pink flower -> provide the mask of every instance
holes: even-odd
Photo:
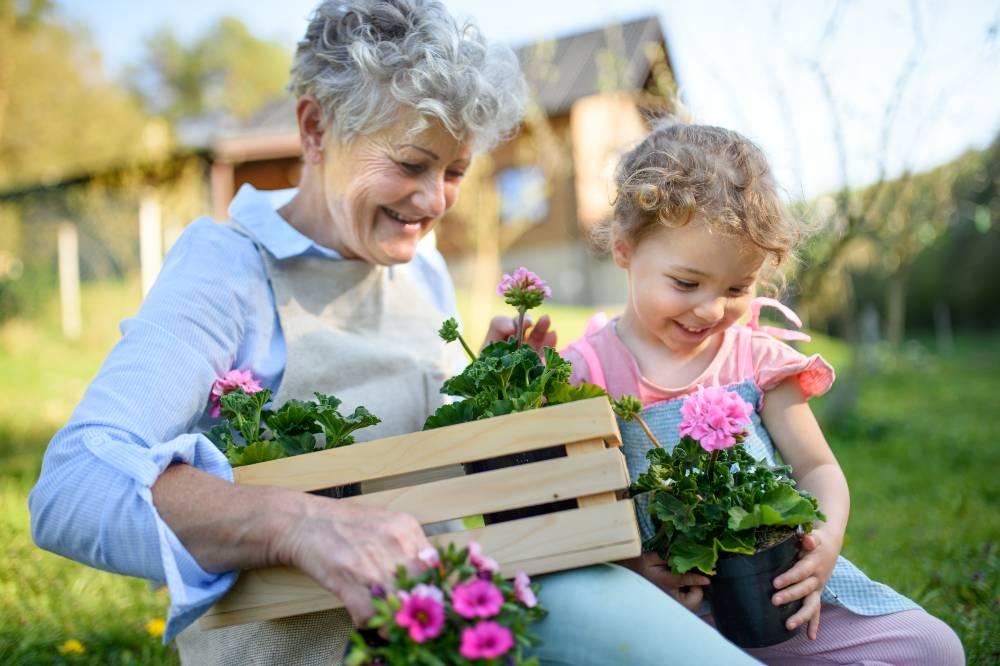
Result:
[[[438,588],[427,585],[418,585],[408,593],[400,592],[399,596],[402,601],[402,606],[395,616],[395,620],[400,627],[407,628],[410,636],[416,643],[422,643],[439,635],[443,628],[445,621],[445,611],[443,601],[443,593]]]
[[[427,547],[420,551],[417,556],[421,563],[428,568],[432,568],[438,566],[441,562],[439,554],[436,548],[432,547]]]
[[[498,572],[500,568],[496,560],[483,554],[481,547],[478,542],[472,541],[468,545],[469,560],[479,573],[485,573],[492,574]]]
[[[524,267],[520,267],[511,274],[504,274],[497,288],[497,293],[504,297],[508,291],[512,289],[518,289],[524,291],[536,291],[541,292],[544,297],[551,297],[551,290],[543,279]]]
[[[457,585],[452,589],[452,605],[456,613],[467,619],[480,618],[488,618],[496,616],[500,611],[503,604],[503,597],[501,591],[492,582],[479,579],[475,579],[469,582]]]
[[[737,394],[722,387],[705,388],[699,384],[697,392],[686,399],[680,409],[682,420],[679,430],[680,436],[688,436],[697,441],[704,450],[713,451],[728,448],[743,440],[751,421],[752,406]]]
[[[510,630],[492,621],[484,621],[463,630],[459,651],[462,657],[472,660],[479,659],[491,659],[501,656],[510,650],[514,644],[513,636]]]
[[[529,608],[534,608],[537,604],[537,598],[530,586],[530,579],[525,572],[519,571],[516,575],[514,581],[514,592],[516,599]]]
[[[220,401],[221,397],[241,387],[249,396],[263,389],[249,369],[244,370],[232,369],[213,383],[210,394],[210,403],[212,407],[210,414],[214,419],[220,415],[221,405]]]

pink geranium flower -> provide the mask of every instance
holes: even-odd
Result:
[[[263,389],[249,369],[242,370],[232,369],[213,383],[210,394],[210,403],[212,407],[210,414],[214,419],[220,415],[221,407],[221,397],[240,388],[249,396]]]
[[[534,608],[537,604],[537,598],[530,586],[530,579],[525,572],[519,571],[516,575],[514,581],[514,592],[516,599],[529,608]]]
[[[523,292],[534,291],[539,293],[546,298],[551,297],[551,290],[544,280],[534,273],[524,267],[520,267],[510,274],[504,274],[497,288],[497,293],[502,296],[507,296],[509,291],[518,290]]]
[[[478,542],[472,541],[468,544],[469,560],[480,574],[492,574],[498,572],[500,568],[495,559],[485,556]]]
[[[455,612],[467,619],[480,618],[488,618],[496,616],[500,611],[503,604],[503,596],[500,590],[490,581],[478,579],[455,586],[452,592],[452,604]]]
[[[422,643],[439,635],[444,627],[445,619],[445,610],[443,600],[443,593],[437,588],[427,585],[418,585],[408,593],[401,592],[399,596],[402,601],[402,606],[395,616],[396,623],[403,628],[407,628],[410,636],[415,642]]]
[[[459,651],[464,658],[472,660],[479,659],[492,659],[502,656],[512,648],[514,644],[513,636],[510,630],[492,621],[484,621],[477,624],[473,627],[465,628],[462,633]]]
[[[679,430],[680,436],[688,436],[697,441],[703,449],[710,452],[731,447],[743,439],[751,422],[752,406],[735,393],[722,387],[704,387],[699,384],[697,392],[686,399],[680,409],[682,420]]]

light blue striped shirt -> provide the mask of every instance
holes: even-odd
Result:
[[[159,276],[135,317],[121,322],[122,335],[67,424],[48,445],[39,479],[29,498],[33,539],[40,547],[100,569],[138,577],[169,586],[171,603],[164,640],[169,641],[210,607],[235,582],[238,572],[210,573],[202,569],[159,516],[152,504],[151,485],[172,462],[181,461],[230,481],[234,478],[227,460],[201,432],[214,422],[207,415],[209,393],[214,380],[232,368],[249,368],[265,388],[277,392],[286,363],[286,349],[273,296],[260,254],[248,238],[205,217],[190,224],[166,257]],[[285,222],[275,211],[293,192],[265,193],[244,185],[230,205],[229,216],[251,231],[276,259],[317,255],[334,261],[342,258],[334,251],[317,245]],[[432,246],[422,244],[411,266],[444,317],[455,316],[454,290],[442,257]]]

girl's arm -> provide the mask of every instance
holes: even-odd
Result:
[[[762,414],[764,424],[785,461],[792,467],[793,475],[800,487],[815,496],[827,520],[816,524],[812,533],[806,536],[803,543],[806,553],[792,569],[775,579],[774,584],[779,591],[773,598],[775,605],[805,597],[804,607],[788,621],[789,629],[809,619],[809,636],[815,639],[819,621],[819,596],[832,572],[841,549],[849,515],[850,501],[846,479],[823,434],[803,394],[796,377],[791,377],[766,393]]]

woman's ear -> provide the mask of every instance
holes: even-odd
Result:
[[[298,99],[296,110],[300,137],[303,153],[303,158],[306,163],[317,164],[323,162],[323,153],[325,128],[322,109],[317,99],[311,95],[306,95]]]
[[[612,243],[612,256],[616,264],[623,269],[628,269],[633,249],[632,245],[627,240],[620,238],[615,238]]]

